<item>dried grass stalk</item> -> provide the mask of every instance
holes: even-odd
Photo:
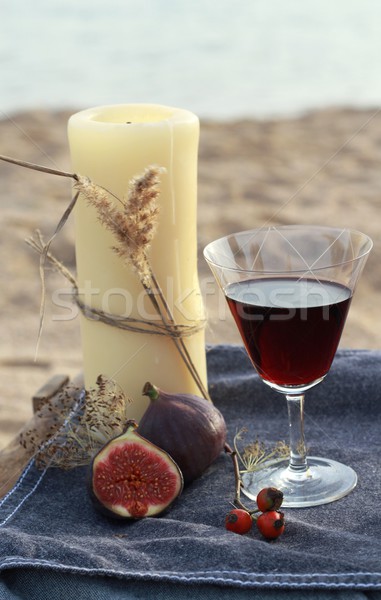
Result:
[[[130,181],[127,197],[122,200],[120,209],[110,200],[106,191],[93,183],[88,179],[79,176],[75,188],[84,195],[90,205],[96,208],[99,220],[107,229],[113,233],[118,243],[113,249],[137,274],[155,310],[160,317],[187,368],[204,398],[210,400],[209,394],[199,375],[183,339],[177,335],[173,335],[175,319],[151,266],[148,252],[157,227],[159,210],[158,206],[159,186],[160,176],[164,169],[150,165],[140,177],[135,178]]]
[[[52,238],[42,247],[40,268],[43,290],[41,305],[39,339],[41,335],[43,320],[45,287],[43,273],[46,259],[50,258],[49,249],[52,240],[62,228],[74,207],[80,192],[86,198],[89,204],[95,207],[100,222],[113,233],[117,243],[113,249],[137,274],[149,298],[161,320],[168,335],[173,341],[180,355],[203,397],[210,400],[209,395],[182,338],[178,336],[178,331],[173,314],[149,262],[148,251],[156,230],[158,217],[159,178],[164,169],[154,166],[148,167],[140,177],[135,178],[130,182],[127,197],[122,200],[114,196],[120,205],[120,209],[109,197],[114,195],[84,176],[47,168],[0,155],[0,159],[24,167],[48,173],[73,178],[76,191],[75,195],[60,221]]]

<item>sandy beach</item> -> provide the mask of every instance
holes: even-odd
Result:
[[[380,196],[381,192],[381,113],[375,110],[328,109],[307,114],[298,118],[270,121],[202,122],[199,159],[199,270],[208,318],[206,337],[208,343],[240,342],[230,317],[221,318],[222,297],[209,294],[211,276],[202,256],[202,249],[210,240],[230,232],[268,224],[317,224],[357,228],[374,239],[374,247],[356,293],[341,343],[346,348],[381,348],[380,302],[381,292]],[[31,396],[51,375],[59,373],[77,374],[81,369],[81,349],[78,320],[70,321],[51,320],[55,309],[49,302],[49,296],[56,287],[65,285],[60,275],[50,271],[47,280],[47,308],[45,325],[36,363],[34,359],[39,321],[40,287],[37,256],[23,241],[39,227],[46,237],[52,234],[71,196],[71,181],[38,173],[0,162],[1,193],[0,280],[2,293],[0,299],[0,371],[1,383],[0,406],[0,448],[6,444],[31,415]],[[70,169],[66,124],[74,109],[58,112],[34,110],[0,119],[0,154],[65,170]],[[73,225],[70,221],[54,243],[54,252],[71,270],[75,270]]]

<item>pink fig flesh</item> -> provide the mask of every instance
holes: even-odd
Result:
[[[150,516],[156,516],[165,510],[182,491],[183,481],[181,472],[176,464],[168,454],[150,442],[146,440],[135,431],[137,423],[129,422],[126,432],[107,443],[96,456],[93,461],[91,482],[92,492],[105,513],[118,518],[135,519]]]

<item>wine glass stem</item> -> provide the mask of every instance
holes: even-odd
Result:
[[[308,468],[306,456],[306,451],[304,435],[304,394],[298,395],[286,395],[288,410],[290,442],[290,453],[289,470],[296,474],[306,472]]]

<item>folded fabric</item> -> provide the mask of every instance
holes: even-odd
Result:
[[[305,430],[310,454],[331,457],[353,467],[358,475],[358,486],[346,497],[331,504],[305,509],[284,509],[287,525],[284,535],[275,542],[267,542],[254,530],[243,537],[224,530],[224,519],[234,495],[234,474],[230,457],[222,454],[201,478],[188,486],[168,512],[159,518],[147,518],[132,522],[113,521],[95,512],[86,490],[87,469],[81,468],[66,472],[55,469],[39,471],[30,463],[18,483],[0,504],[0,570],[37,567],[69,574],[108,576],[137,583],[141,581],[180,584],[208,584],[248,589],[254,588],[288,590],[381,590],[381,542],[379,532],[380,465],[381,352],[340,350],[337,354],[330,373],[324,382],[307,393]],[[208,372],[212,399],[224,415],[228,425],[230,442],[237,431],[243,427],[249,429],[245,437],[248,442],[257,438],[272,445],[281,438],[287,441],[287,411],[284,399],[261,382],[255,373],[243,349],[237,346],[216,346],[208,349]]]

